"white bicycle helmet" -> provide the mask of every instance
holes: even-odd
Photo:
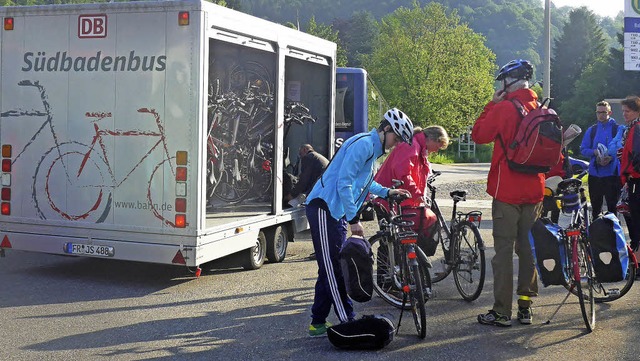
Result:
[[[396,108],[392,108],[387,111],[384,116],[385,120],[390,124],[395,134],[399,136],[405,143],[412,144],[413,132],[413,126],[412,122],[408,116],[404,113]]]

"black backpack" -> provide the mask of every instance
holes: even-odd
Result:
[[[380,349],[386,346],[392,341],[395,330],[392,322],[385,317],[374,315],[364,315],[362,318],[332,326],[327,329],[327,335],[330,342],[337,348],[355,350],[365,350]]]
[[[566,251],[563,243],[561,239],[562,235],[560,226],[554,223],[547,218],[539,218],[533,225],[530,231],[529,236],[530,243],[533,253],[535,262],[542,284],[546,287],[550,285],[562,285],[566,284],[568,277],[566,266]]]
[[[347,239],[343,244],[339,254],[340,258],[340,262],[347,293],[353,301],[362,302],[366,302],[372,299],[373,287],[373,255],[370,243],[362,237],[352,236]]]
[[[593,260],[594,268],[598,281],[603,282],[617,282],[623,280],[627,275],[629,260],[624,232],[617,217],[612,213],[607,213],[600,216],[590,224],[588,235]],[[636,275],[629,275],[633,277]]]

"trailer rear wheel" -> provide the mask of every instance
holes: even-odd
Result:
[[[282,226],[277,226],[277,227],[266,229],[264,231],[266,237],[267,251],[266,255],[269,262],[276,263],[281,262],[285,259],[288,243],[288,236],[286,227]]]
[[[254,270],[260,268],[264,264],[266,252],[266,238],[264,232],[260,230],[258,237],[254,246],[244,251],[242,258],[243,258],[243,268],[247,270]]]

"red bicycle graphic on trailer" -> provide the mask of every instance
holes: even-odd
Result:
[[[163,125],[159,115],[154,109],[141,108],[136,111],[152,117],[157,129],[147,130],[134,130],[102,129],[98,123],[113,116],[108,112],[89,112],[85,114],[93,123],[94,135],[89,145],[73,140],[61,142],[54,128],[53,118],[45,89],[38,81],[23,80],[17,84],[21,86],[34,87],[39,91],[44,110],[12,110],[2,113],[1,117],[43,116],[47,118],[14,159],[14,164],[45,129],[49,129],[54,141],[54,146],[45,152],[36,166],[32,187],[32,196],[38,216],[42,219],[62,218],[70,220],[81,220],[100,223],[106,220],[113,207],[113,191],[129,179],[135,171],[141,168],[151,169],[146,189],[146,200],[153,215],[167,225],[175,228],[175,223],[163,214],[163,210],[156,206],[161,198],[164,189],[175,189],[175,177],[176,173],[175,156],[171,156],[168,149]],[[141,157],[130,159],[126,167],[119,166],[116,171],[106,142],[111,136],[115,139],[119,137],[128,137],[141,138],[138,143],[147,142]],[[150,156],[155,151],[161,152],[163,158],[159,163],[149,166]],[[73,202],[69,201],[69,193],[73,193]],[[165,182],[174,182],[170,187]],[[171,173],[165,175],[167,168]],[[138,194],[126,194],[133,197]],[[165,169],[165,162],[170,166]]]

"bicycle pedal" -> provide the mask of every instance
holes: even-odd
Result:
[[[616,288],[612,288],[607,290],[607,295],[610,296],[619,296],[620,294],[620,290]]]

